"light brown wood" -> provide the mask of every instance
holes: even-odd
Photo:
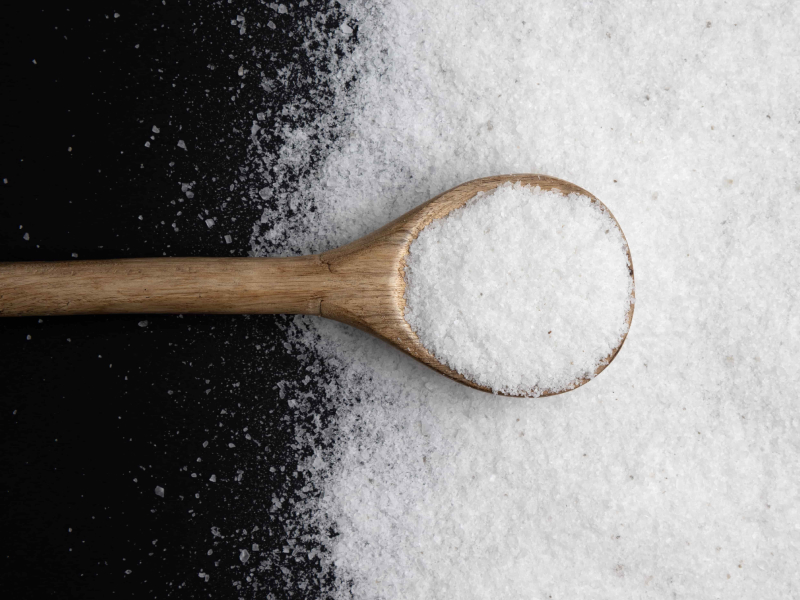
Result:
[[[597,203],[613,217],[606,207],[590,193],[568,182],[543,175],[520,174],[482,178],[462,184],[428,201],[371,234],[340,248],[317,255],[288,258],[172,258],[53,262],[24,262],[0,264],[0,316],[52,315],[120,313],[283,313],[317,315],[346,323],[375,335],[443,374],[470,387],[491,391],[470,381],[440,362],[422,346],[417,336],[404,319],[405,261],[410,245],[424,227],[463,205],[478,192],[490,190],[507,181],[537,185],[544,189],[580,193]],[[561,390],[544,390],[543,396],[563,393],[586,383],[584,378]],[[598,375],[615,358],[624,341],[624,336],[619,345],[596,370]],[[633,313],[632,304],[626,319],[629,328]]]

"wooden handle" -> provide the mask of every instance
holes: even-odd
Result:
[[[169,258],[50,262],[30,262],[0,263],[0,316],[130,313],[230,313],[234,314],[281,313],[320,315],[321,293],[338,285],[328,267],[317,255],[287,258]]]

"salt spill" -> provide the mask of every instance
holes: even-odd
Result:
[[[570,394],[541,400],[502,398],[470,390],[444,379],[360,331],[309,317],[294,320],[292,339],[320,356],[337,375],[315,399],[288,401],[329,407],[336,415],[332,429],[298,434],[298,445],[309,449],[307,501],[297,504],[298,515],[320,533],[306,544],[310,556],[321,556],[336,598],[612,598],[616,597],[783,598],[800,596],[800,311],[800,182],[796,165],[800,147],[800,4],[768,1],[535,3],[450,0],[367,0],[342,3],[348,18],[330,39],[357,36],[351,50],[336,53],[332,42],[316,52],[321,76],[336,93],[329,113],[285,130],[285,144],[278,155],[264,158],[261,196],[273,198],[253,236],[254,251],[265,254],[327,249],[357,238],[455,184],[485,175],[519,172],[545,173],[575,182],[608,204],[623,227],[636,262],[636,317],[622,352],[602,376]],[[322,156],[294,193],[286,185],[312,156]],[[304,111],[299,100],[284,113]]]

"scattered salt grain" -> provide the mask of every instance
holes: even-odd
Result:
[[[152,132],[156,134],[160,133],[160,129],[155,125],[153,125],[152,128]]]
[[[358,43],[339,28],[330,35],[307,33],[321,50],[309,50],[326,104],[293,98],[257,132],[281,131],[285,143],[279,150],[253,147],[251,196],[264,208],[252,242],[257,255],[324,251],[365,235],[426,200],[464,181],[491,174],[541,172],[576,182],[607,202],[623,226],[637,265],[637,314],[625,346],[606,375],[567,395],[536,401],[487,396],[438,377],[381,342],[335,323],[297,316],[288,328],[293,354],[314,356],[331,371],[311,402],[289,389],[299,413],[324,407],[336,421],[316,437],[298,434],[309,489],[286,528],[314,527],[305,551],[327,566],[332,588],[319,594],[340,600],[374,598],[727,597],[733,588],[741,597],[782,598],[796,588],[800,518],[793,501],[800,493],[796,391],[800,385],[797,326],[799,277],[796,157],[800,154],[800,126],[796,114],[800,14],[768,0],[754,19],[750,0],[699,3],[690,11],[675,10],[672,2],[583,3],[455,0],[352,0],[338,22],[358,23]],[[290,74],[274,82],[291,92]],[[318,448],[326,466],[311,469]]]
[[[241,549],[239,555],[239,559],[244,565],[248,561],[250,557],[250,553],[245,549]]]
[[[226,244],[231,244],[233,240],[231,235],[225,235],[224,238]]]
[[[488,396],[437,376],[380,341],[335,323],[302,317],[279,321],[289,339],[257,355],[266,362],[287,351],[314,371],[282,386],[281,401],[298,420],[288,468],[271,456],[254,477],[299,482],[298,491],[251,497],[230,494],[231,509],[270,526],[270,552],[234,583],[287,588],[286,595],[344,600],[419,598],[720,597],[787,598],[796,588],[800,438],[797,315],[799,206],[796,167],[800,144],[796,105],[800,15],[778,1],[761,1],[755,17],[749,0],[698,3],[690,10],[676,10],[672,2],[579,3],[457,0],[356,0],[320,4],[333,28],[323,31],[317,18],[300,37],[297,62],[311,94],[297,92],[295,67],[274,74],[266,58],[233,58],[253,73],[266,72],[256,129],[249,114],[237,115],[243,142],[254,144],[232,191],[263,211],[249,249],[255,255],[319,252],[356,239],[460,182],[494,173],[543,172],[577,182],[610,204],[635,252],[639,301],[631,335],[608,374],[568,395],[533,401]],[[276,28],[266,7],[247,13],[254,55],[263,53]],[[238,556],[253,540],[214,528],[209,535],[223,557]],[[249,443],[228,458],[254,471]],[[301,592],[307,580],[324,588],[318,593]],[[305,26],[280,16],[281,29]],[[222,486],[208,486],[208,495],[230,493]],[[534,335],[522,326],[509,339]],[[244,33],[244,15],[232,22]],[[454,307],[466,300],[452,293]]]
[[[144,328],[148,326],[149,322],[148,320],[143,320],[138,322],[138,326]]]
[[[25,241],[29,241],[30,240],[30,236],[27,232],[22,236]]]
[[[538,396],[543,390],[560,390],[579,379],[593,377],[593,373],[615,349],[627,330],[626,318],[632,299],[632,280],[630,276],[626,243],[612,216],[585,196],[508,183],[488,193],[481,192],[463,207],[426,226],[411,245],[406,261],[406,318],[426,348],[441,361],[473,381],[498,392]]]
[[[165,493],[165,492],[164,488],[160,486],[156,486],[155,489],[155,494],[158,496],[163,498]]]
[[[179,140],[177,144],[177,146],[185,150],[187,150],[187,147],[184,141],[183,140]]]
[[[208,228],[212,228],[213,227],[215,223],[214,219],[210,218],[209,218],[204,221]]]

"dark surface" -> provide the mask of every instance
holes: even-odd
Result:
[[[269,473],[266,463],[293,468],[292,431],[274,385],[281,380],[297,380],[301,364],[283,348],[282,317],[174,316],[118,316],[0,319],[0,377],[3,534],[2,583],[8,597],[267,597],[265,587],[277,597],[291,597],[274,573],[283,563],[295,574],[316,567],[275,553],[281,544],[280,519],[264,517],[264,508],[274,490],[286,489],[286,475]],[[261,212],[236,172],[246,159],[252,111],[304,90],[275,90],[271,99],[254,83],[242,89],[237,67],[260,58],[249,49],[270,50],[263,71],[298,60],[288,15],[275,15],[259,2],[196,3],[153,0],[99,8],[83,4],[54,8],[28,3],[0,22],[3,98],[0,203],[0,260],[72,260],[170,255],[246,256],[252,224]],[[243,566],[237,552],[255,542],[274,557],[258,576],[252,574],[259,552]],[[248,34],[244,36],[229,22],[248,8]],[[207,209],[219,222],[210,230],[199,216]],[[181,193],[180,182],[195,182],[193,200]],[[262,27],[270,18],[280,25],[275,32]],[[163,499],[154,494],[156,484],[167,490]],[[176,147],[179,139],[186,140],[188,152]],[[219,527],[224,537],[214,537],[210,527]]]

